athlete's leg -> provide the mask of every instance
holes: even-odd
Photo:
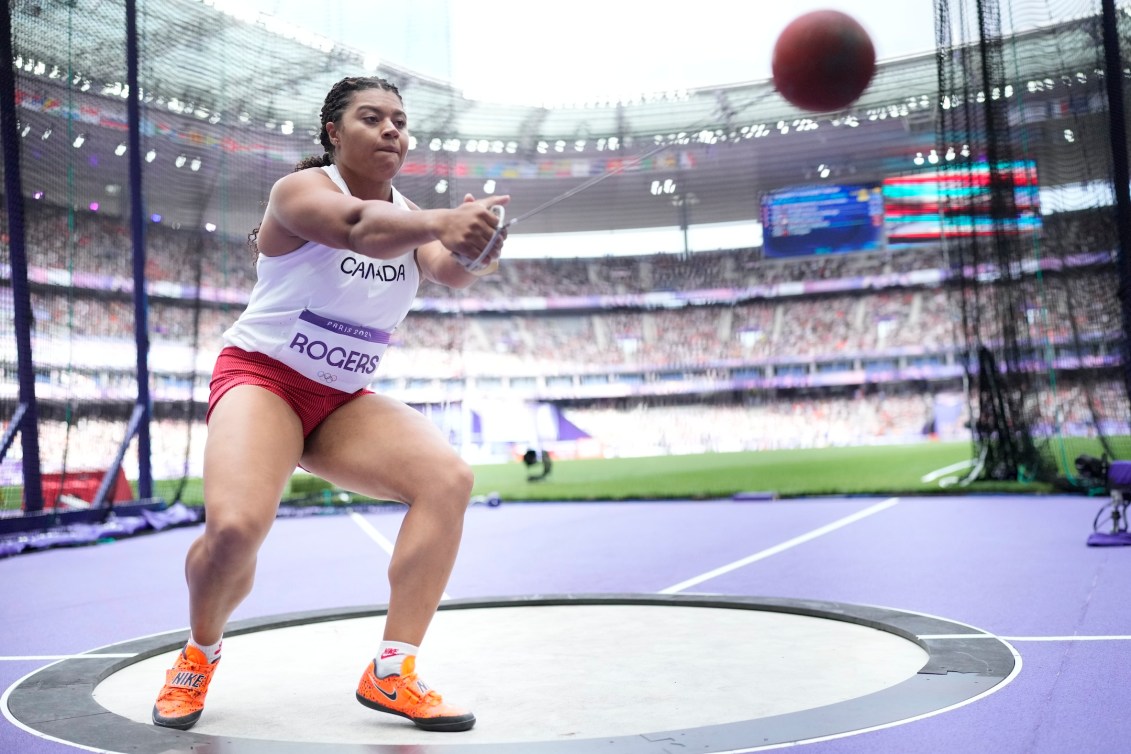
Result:
[[[391,592],[384,639],[419,646],[442,596],[456,558],[473,481],[473,473],[428,419],[408,406],[384,396],[366,395],[339,407],[309,435],[301,464],[308,470],[338,486],[370,497],[406,503],[409,507],[398,536],[389,570]]]
[[[249,593],[253,584],[257,553],[274,520],[280,498],[303,450],[302,423],[283,399],[260,386],[242,385],[231,388],[215,405],[209,420],[204,462],[204,490],[206,517],[204,532],[189,548],[185,567],[190,599],[190,622],[193,638],[202,645],[217,642],[231,613]]]

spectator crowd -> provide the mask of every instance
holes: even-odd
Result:
[[[1102,356],[1109,344],[1123,337],[1113,255],[1114,231],[1092,211],[1048,215],[1040,241],[1042,256],[1066,261],[1085,253],[1098,256],[1041,275],[1009,276],[982,288],[987,316],[972,318],[958,303],[947,251],[939,245],[785,260],[762,259],[760,249],[629,257],[505,260],[499,273],[466,290],[453,291],[425,282],[419,296],[431,304],[411,313],[397,331],[380,376],[392,378],[591,374],[630,368],[647,372],[688,369],[721,374],[729,369],[882,360],[908,354],[953,355],[967,336],[995,343],[1008,321],[1034,349],[1060,348],[1079,356]],[[133,348],[135,309],[130,293],[131,259],[129,231],[117,218],[30,203],[25,233],[33,288],[33,346],[36,353],[57,354],[38,374],[52,401],[85,400],[130,392],[133,374],[115,360],[97,364],[98,358]],[[724,405],[710,400],[641,404],[634,408],[573,408],[578,422],[619,448],[634,437],[659,450],[794,447],[894,441],[924,434],[934,395],[947,386],[893,385],[889,393],[852,396],[746,396]],[[148,322],[151,347],[164,353],[185,352],[183,363],[207,365],[254,283],[253,257],[244,240],[150,224],[147,233]],[[45,458],[67,456],[69,463],[98,464],[123,422],[85,418],[69,423],[44,419]],[[650,308],[643,296],[654,292],[737,291],[817,281],[857,281],[819,293],[747,294],[670,308]],[[195,376],[152,362],[158,400],[200,400],[207,381],[206,366]],[[1084,427],[1088,411],[1117,421],[1126,402],[1112,389],[1098,403],[1082,391],[1064,404],[1072,421]],[[460,307],[461,300],[506,301],[606,296],[616,303],[563,305],[518,311]],[[184,459],[186,433],[160,421],[154,452]],[[15,351],[11,345],[0,351],[6,419],[15,411]],[[14,333],[12,294],[7,285],[0,289],[0,329]],[[170,294],[163,283],[227,293],[192,297]],[[917,274],[926,283],[870,284],[885,276]],[[177,462],[162,462],[162,471],[180,474]],[[6,228],[0,227],[4,258],[8,259]],[[74,363],[66,353],[94,354]],[[1066,400],[1050,392],[1042,401]]]

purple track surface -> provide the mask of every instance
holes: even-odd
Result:
[[[803,744],[810,754],[980,753],[1009,754],[1115,753],[1131,751],[1131,547],[1086,547],[1099,500],[1076,497],[901,497],[896,505],[818,536],[803,536],[882,501],[878,498],[827,498],[758,502],[505,503],[497,508],[474,506],[468,512],[463,547],[447,592],[456,599],[576,593],[655,593],[773,547],[774,553],[688,588],[684,593],[785,597],[895,607],[969,624],[1007,640],[1023,658],[1019,675],[995,693],[961,707],[885,729]],[[187,626],[182,558],[199,525],[97,545],[30,553],[0,560],[0,688],[6,689],[51,660],[34,658],[70,654]],[[261,552],[256,588],[232,620],[313,610],[383,604],[387,601],[387,555],[348,514],[279,519]],[[4,720],[0,721],[0,752],[29,753],[79,751],[68,745],[39,738]],[[386,539],[394,540],[404,509],[392,506],[364,516]]]

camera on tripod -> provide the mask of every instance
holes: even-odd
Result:
[[[1082,454],[1075,459],[1075,466],[1082,485],[1091,488],[1102,488],[1106,493],[1107,489],[1110,461],[1106,454],[1100,459],[1090,455]]]
[[[543,450],[527,449],[523,456],[523,462],[527,469],[528,474],[527,479],[528,482],[540,481],[546,478],[550,474],[552,467],[552,463],[550,455],[547,451]],[[540,473],[533,471],[533,467],[541,460],[542,468]]]
[[[1086,484],[1092,491],[1105,493],[1110,496],[1095,517],[1092,531],[1087,543],[1094,546],[1107,545],[1131,545],[1131,534],[1128,530],[1128,504],[1131,500],[1131,461],[1111,461],[1106,454],[1101,458],[1082,454],[1076,458],[1075,464],[1081,483]],[[1105,521],[1110,523],[1110,527],[1101,527]]]

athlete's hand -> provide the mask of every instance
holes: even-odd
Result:
[[[490,211],[491,206],[506,205],[510,199],[509,195],[487,197],[477,201],[471,194],[467,194],[460,206],[445,213],[436,236],[443,246],[453,253],[461,257],[473,260],[477,258],[493,237],[499,222],[498,217]],[[496,246],[491,252],[489,261],[497,258],[506,234],[504,229]]]

